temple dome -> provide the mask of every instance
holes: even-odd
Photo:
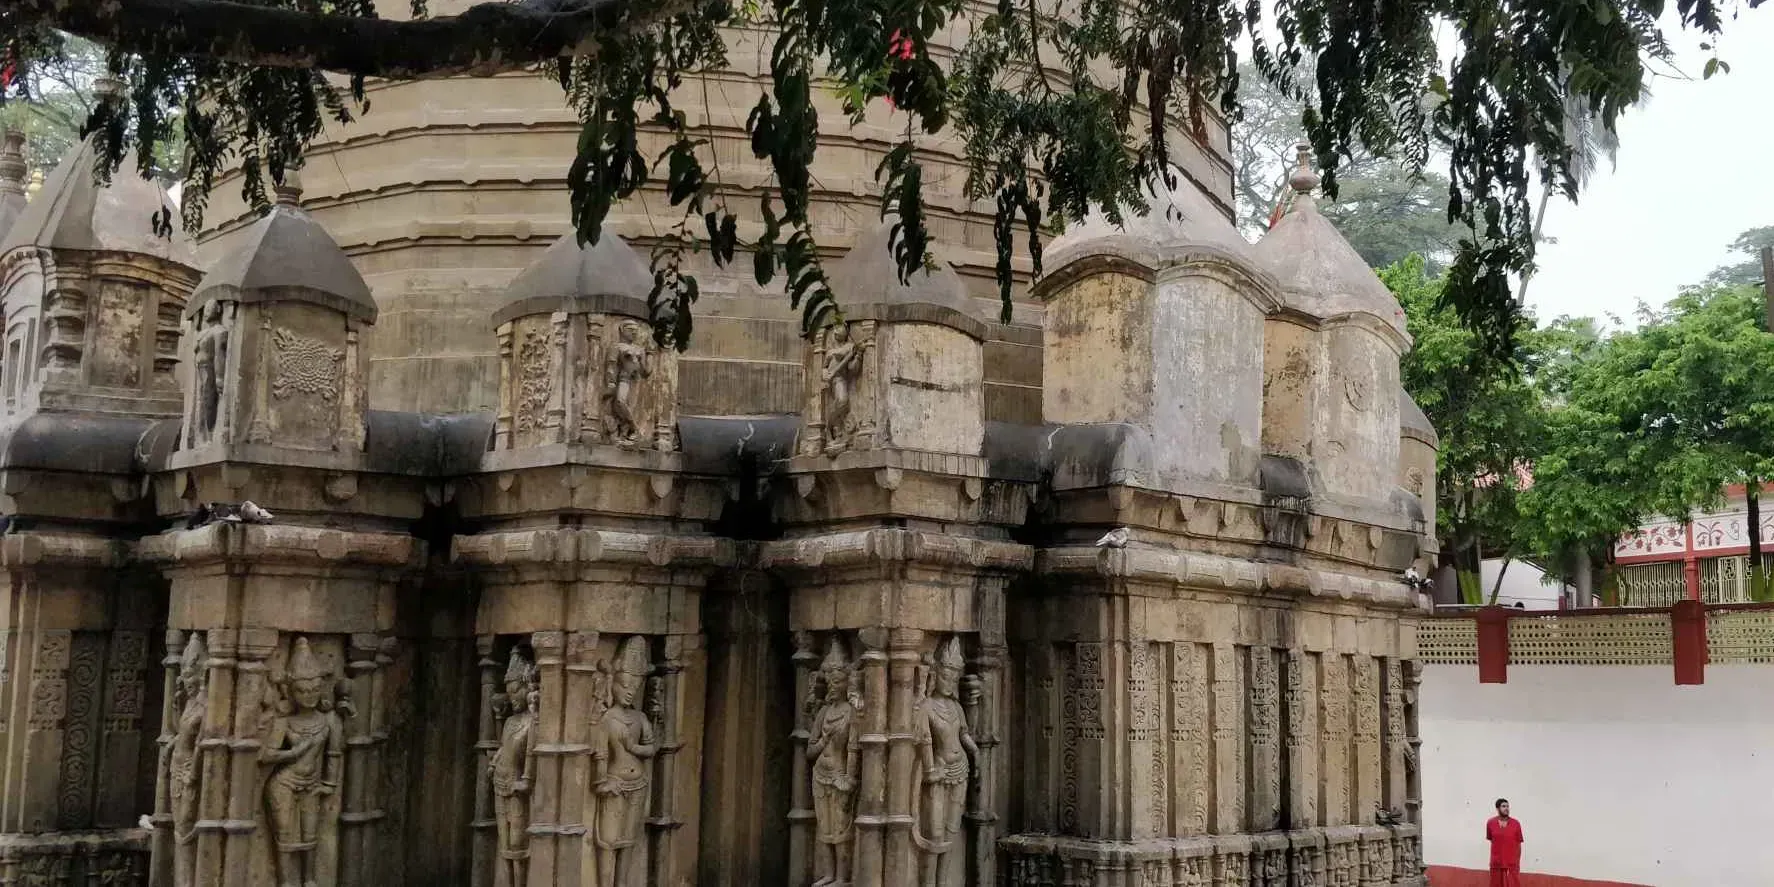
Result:
[[[1301,145],[1299,166],[1289,180],[1296,193],[1292,208],[1255,246],[1255,256],[1278,279],[1288,306],[1325,320],[1351,316],[1370,316],[1396,333],[1404,347],[1409,341],[1403,309],[1362,257],[1318,210],[1311,192],[1319,183],[1319,177],[1308,167],[1307,146]]]
[[[26,208],[25,176],[28,170],[23,153],[24,132],[8,128],[0,141],[0,242],[4,242],[13,224]]]
[[[558,238],[541,256],[516,277],[493,306],[492,319],[496,326],[522,316],[559,311],[592,311],[647,318],[646,301],[655,280],[646,260],[620,237],[606,229],[596,244],[580,247],[575,231]]]
[[[300,189],[293,170],[285,172],[285,183],[277,188],[277,201],[267,214],[246,230],[242,245],[223,256],[197,286],[186,309],[187,316],[196,316],[205,304],[217,298],[247,302],[288,300],[316,302],[373,324],[378,308],[366,283],[338,244],[300,205]]]
[[[1100,256],[1116,257],[1154,270],[1177,253],[1198,250],[1248,261],[1252,258],[1252,247],[1193,182],[1181,179],[1173,189],[1155,178],[1147,187],[1148,207],[1145,212],[1125,217],[1123,226],[1116,226],[1099,210],[1093,209],[1087,217],[1050,242],[1044,251],[1044,266],[1050,274],[1082,259]]]
[[[985,324],[977,315],[964,282],[946,261],[937,260],[935,268],[920,270],[902,282],[891,246],[892,223],[884,222],[862,232],[848,253],[829,269],[830,284],[849,319],[936,323],[954,328],[978,339],[985,339]]]
[[[19,212],[0,242],[0,254],[27,247],[96,251],[113,251],[147,255],[190,267],[198,267],[192,240],[178,229],[169,237],[161,237],[153,231],[152,217],[163,210],[177,217],[178,209],[161,185],[137,174],[135,153],[128,153],[109,183],[100,185],[94,178],[96,146],[90,137],[57,166],[35,198]],[[0,193],[0,228],[5,228],[5,205],[12,200],[12,195]]]

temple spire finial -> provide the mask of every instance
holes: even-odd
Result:
[[[1296,167],[1289,177],[1288,182],[1295,194],[1294,206],[1298,209],[1314,208],[1315,204],[1313,194],[1321,182],[1321,178],[1312,167],[1312,148],[1309,143],[1301,142],[1295,145],[1296,157]]]
[[[283,170],[281,182],[274,185],[275,201],[277,205],[295,207],[300,207],[303,190],[299,173],[294,167],[288,167]]]

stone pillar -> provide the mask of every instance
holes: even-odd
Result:
[[[997,761],[1007,717],[1002,671],[1004,568],[1026,562],[1028,549],[1010,543],[881,528],[801,537],[763,545],[760,564],[780,571],[790,586],[790,624],[800,636],[798,659],[817,663],[803,672],[812,702],[798,732],[808,764],[796,770],[796,822],[794,887],[832,879],[862,887],[973,887],[995,883],[998,820],[1004,815],[1002,788],[1010,778]]]
[[[490,647],[527,645],[535,656],[534,781],[526,794],[513,788],[515,775],[501,775],[500,761],[517,766],[524,754],[522,731],[482,729],[482,748],[493,757],[490,809],[498,837],[493,859],[522,860],[527,887],[640,887],[644,885],[693,883],[702,787],[701,729],[707,685],[700,610],[701,585],[711,567],[731,561],[731,550],[712,539],[584,529],[498,531],[456,538],[453,550],[459,563],[478,574],[483,591],[476,629]],[[494,867],[493,887],[505,887],[509,880]]]
[[[380,771],[391,726],[389,701],[411,689],[387,679],[398,651],[392,643],[395,585],[419,555],[419,543],[407,536],[282,525],[217,524],[150,537],[138,544],[138,556],[159,566],[172,585],[169,643],[185,643],[176,665],[168,651],[169,682],[180,702],[163,710],[173,727],[164,733],[157,849],[173,859],[155,859],[155,871],[176,887],[272,887],[293,878],[322,887],[394,883],[402,879],[400,835],[384,834],[379,826],[391,804]]]
[[[0,844],[22,873],[48,867],[78,878],[97,874],[95,856],[76,854],[59,833],[82,832],[116,853],[144,855],[140,861],[105,865],[146,876],[148,835],[137,828],[138,817],[152,807],[154,776],[141,767],[145,710],[159,704],[160,688],[147,686],[148,635],[160,612],[157,588],[142,574],[122,569],[127,549],[115,541],[82,535],[24,532],[0,538],[0,565],[8,583],[0,595],[0,756]]]

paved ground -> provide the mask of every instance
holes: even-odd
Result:
[[[1489,873],[1481,870],[1465,869],[1442,866],[1430,866],[1428,870],[1430,887],[1489,887]],[[1613,881],[1599,881],[1533,873],[1524,873],[1521,879],[1521,887],[1657,887],[1657,885],[1637,885]]]

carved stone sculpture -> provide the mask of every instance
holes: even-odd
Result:
[[[824,419],[828,452],[837,452],[849,446],[858,428],[852,408],[855,388],[862,369],[862,358],[869,343],[858,343],[852,340],[849,324],[840,324],[831,329],[822,367]]]
[[[498,882],[502,887],[523,887],[528,883],[527,874],[530,851],[529,804],[536,754],[536,706],[538,699],[535,665],[520,652],[513,650],[505,678],[505,693],[501,701],[507,712],[501,731],[500,741],[489,768],[494,797],[501,878]]]
[[[913,837],[922,854],[920,881],[921,887],[962,887],[965,881],[965,854],[956,845],[962,834],[962,821],[968,787],[978,753],[959,695],[964,663],[958,639],[952,637],[941,644],[937,655],[927,663],[929,674],[925,697],[920,701],[914,725],[922,770],[922,783]]]
[[[344,746],[343,724],[336,710],[332,675],[312,653],[307,638],[296,638],[282,684],[277,716],[273,720],[261,752],[261,761],[273,767],[266,780],[265,797],[270,816],[271,836],[275,845],[279,887],[318,887],[316,851],[324,825],[322,815],[328,797],[338,792]]]
[[[183,652],[174,690],[177,719],[167,757],[167,783],[171,809],[174,843],[174,884],[178,887],[189,887],[195,883],[196,846],[196,824],[199,818],[200,780],[201,775],[199,742],[207,710],[207,650],[200,634],[193,633]]]
[[[593,789],[596,811],[593,840],[596,848],[596,886],[601,887],[640,887],[645,880],[644,855],[634,851],[644,838],[644,823],[648,810],[652,760],[659,753],[655,728],[642,709],[640,696],[650,668],[646,638],[634,635],[620,644],[616,664],[599,663],[606,679],[602,682],[607,706],[592,726]]]
[[[219,301],[211,301],[204,309],[202,325],[194,340],[193,358],[196,388],[189,446],[201,446],[211,442],[216,432],[221,407],[230,337],[230,332],[223,320],[223,304]]]
[[[622,446],[636,446],[640,441],[640,430],[636,416],[637,402],[640,392],[640,382],[650,377],[652,371],[645,346],[639,343],[640,324],[632,320],[623,322],[618,329],[618,342],[610,349],[606,374],[605,414],[608,418],[610,441]]]
[[[840,640],[834,639],[821,665],[815,685],[824,691],[812,721],[806,753],[812,764],[812,788],[816,826],[814,854],[814,887],[838,887],[850,883],[855,794],[858,782],[861,697],[854,683],[854,671]]]

